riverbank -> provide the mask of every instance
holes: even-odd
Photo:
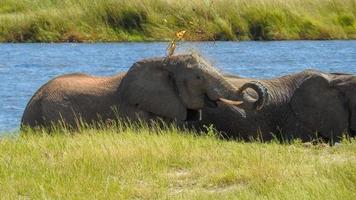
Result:
[[[187,30],[186,40],[277,40],[322,39],[356,39],[356,24],[355,19],[356,5],[354,0],[244,0],[199,1],[179,0],[134,0],[130,1],[120,0],[39,0],[35,2],[23,0],[2,0],[0,4],[0,42],[87,42],[120,41],[146,41],[169,40],[173,37],[175,32],[182,30]]]
[[[1,198],[8,199],[176,199],[335,199],[356,199],[356,190],[354,186],[356,179],[356,139],[351,143],[345,141],[340,145],[332,147],[322,144],[311,146],[296,142],[292,144],[266,143],[254,142],[248,143],[215,139],[213,132],[205,136],[199,136],[192,133],[178,131],[174,129],[153,131],[146,128],[135,129],[85,130],[81,134],[69,135],[58,133],[51,136],[38,134],[18,137],[3,137],[0,141],[0,190]]]

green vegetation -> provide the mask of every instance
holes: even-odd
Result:
[[[0,0],[0,42],[42,42],[119,41],[139,41],[168,40],[173,37],[174,33],[181,30],[187,30],[187,40],[271,40],[298,39],[356,39],[356,0],[201,0],[197,1],[185,0]]]
[[[343,144],[332,147],[325,145],[308,146],[297,141],[291,144],[280,144],[276,142],[264,143],[257,142],[247,143],[236,141],[219,140],[214,136],[214,132],[210,130],[207,135],[199,135],[185,131],[179,131],[173,128],[168,129],[128,128],[113,128],[109,129],[87,129],[78,134],[64,134],[60,131],[51,135],[45,134],[25,134],[14,137],[3,137],[0,141],[0,199],[130,199],[134,198],[143,199],[356,199],[356,141],[344,140]]]

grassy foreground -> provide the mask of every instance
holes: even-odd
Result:
[[[197,1],[185,0],[0,0],[0,42],[48,42],[113,41],[132,41],[167,40],[171,38],[176,31],[188,30],[187,40],[272,40],[297,39],[356,39],[356,0],[201,0]]]
[[[47,135],[26,135],[18,137],[6,137],[0,139],[0,199],[129,199],[133,198],[146,199],[356,199],[356,141],[344,142],[340,145],[332,147],[319,145],[307,147],[298,142],[287,145],[275,143],[248,143],[219,140],[210,134],[206,136],[200,136],[175,130],[157,130],[153,133],[146,129],[135,130],[131,129],[123,130],[93,130],[89,129],[80,134],[70,135],[56,134],[51,136]]]

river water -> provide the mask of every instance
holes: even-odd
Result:
[[[167,43],[159,42],[151,43],[106,43],[84,44],[0,44],[0,133],[18,130],[20,121],[24,108],[35,91],[42,85],[52,78],[65,73],[82,72],[95,75],[110,75],[127,70],[135,61],[152,56],[164,56],[166,51]],[[203,55],[212,63],[223,72],[237,74],[241,76],[260,78],[270,78],[311,68],[331,72],[341,72],[356,73],[356,41],[278,41],[274,42],[204,42],[182,43],[177,46],[178,53],[194,51]]]

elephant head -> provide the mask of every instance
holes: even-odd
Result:
[[[199,116],[199,110],[205,106],[216,106],[216,102],[221,97],[233,100],[237,100],[241,98],[234,86],[227,82],[221,74],[199,55],[193,54],[181,55],[143,60],[136,63],[132,66],[125,77],[122,81],[119,88],[119,99],[128,106],[137,108],[137,110],[149,113],[160,117],[182,121],[198,120]]]

